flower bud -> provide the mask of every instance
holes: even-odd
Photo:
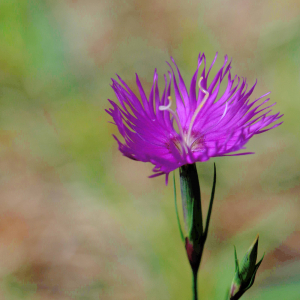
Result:
[[[240,265],[239,265],[237,257],[236,248],[235,251],[235,275],[231,286],[230,293],[230,300],[235,300],[240,299],[241,296],[253,285],[257,270],[261,263],[264,257],[256,264],[257,257],[258,245],[259,236],[257,235],[256,239],[250,247],[243,259]]]

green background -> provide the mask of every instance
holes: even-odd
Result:
[[[177,227],[174,206],[172,185],[165,186],[163,177],[148,180],[152,165],[133,161],[121,156],[111,135],[118,133],[105,109],[110,108],[107,98],[115,100],[110,78],[118,74],[136,91],[135,72],[139,74],[147,94],[151,89],[154,68],[158,69],[160,89],[164,85],[163,75],[169,70],[165,61],[171,56],[175,58],[185,80],[189,82],[196,68],[198,52],[205,52],[209,63],[219,51],[219,56],[212,73],[222,65],[225,53],[233,60],[232,74],[247,78],[249,85],[259,80],[251,100],[271,90],[271,102],[277,102],[272,111],[284,113],[283,125],[264,134],[255,136],[247,145],[247,150],[257,154],[249,156],[216,158],[197,165],[201,184],[204,213],[207,209],[213,174],[213,161],[217,166],[217,188],[209,235],[202,262],[199,278],[199,299],[224,299],[234,274],[234,244],[241,259],[259,232],[259,258],[266,252],[254,285],[242,298],[254,300],[300,300],[299,152],[300,70],[300,2],[296,0],[237,1],[229,0],[198,1],[80,0],[0,0],[0,7],[0,299],[160,299],[191,299],[191,273]]]

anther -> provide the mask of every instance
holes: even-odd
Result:
[[[169,110],[171,106],[172,102],[171,96],[168,96],[169,103],[167,104],[169,105],[164,106],[162,105],[158,107],[160,111]]]

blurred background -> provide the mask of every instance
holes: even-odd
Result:
[[[217,164],[218,182],[210,230],[199,277],[200,299],[224,299],[234,274],[234,244],[241,259],[259,232],[259,258],[266,253],[254,285],[242,298],[254,300],[300,300],[300,222],[299,214],[300,120],[300,2],[296,0],[235,1],[231,0],[169,0],[165,1],[153,0],[0,0],[0,8],[0,276],[0,299],[161,299],[191,299],[191,274],[176,222],[172,185],[165,186],[163,177],[148,180],[152,166],[125,158],[118,151],[116,142],[110,135],[119,133],[104,110],[110,107],[107,99],[116,99],[109,83],[117,72],[135,92],[135,71],[139,74],[146,92],[150,91],[154,69],[158,68],[160,86],[164,84],[163,76],[168,70],[167,61],[171,55],[175,58],[185,80],[189,81],[196,68],[198,52],[205,52],[208,62],[219,52],[213,73],[222,65],[225,53],[233,60],[232,74],[246,77],[249,84],[258,83],[252,99],[270,91],[272,103],[278,102],[272,111],[284,113],[283,125],[262,135],[255,136],[247,145],[247,150],[257,152],[250,156],[218,158],[197,165],[201,183],[204,213],[207,209],[213,174],[213,161]]]

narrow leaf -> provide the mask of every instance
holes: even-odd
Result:
[[[183,242],[185,241],[184,236],[180,222],[178,211],[177,202],[176,186],[175,181],[175,172],[173,172],[173,180],[174,192],[174,196],[175,208],[177,220],[180,233],[181,238]]]
[[[239,274],[239,266],[237,254],[235,245],[234,247],[234,251],[235,261],[235,272],[238,272]]]
[[[212,210],[214,198],[215,193],[216,181],[216,166],[214,162],[214,174],[213,185],[211,195],[209,207],[207,216],[206,220],[206,224],[204,234],[204,240],[206,240],[208,233],[209,226]]]

